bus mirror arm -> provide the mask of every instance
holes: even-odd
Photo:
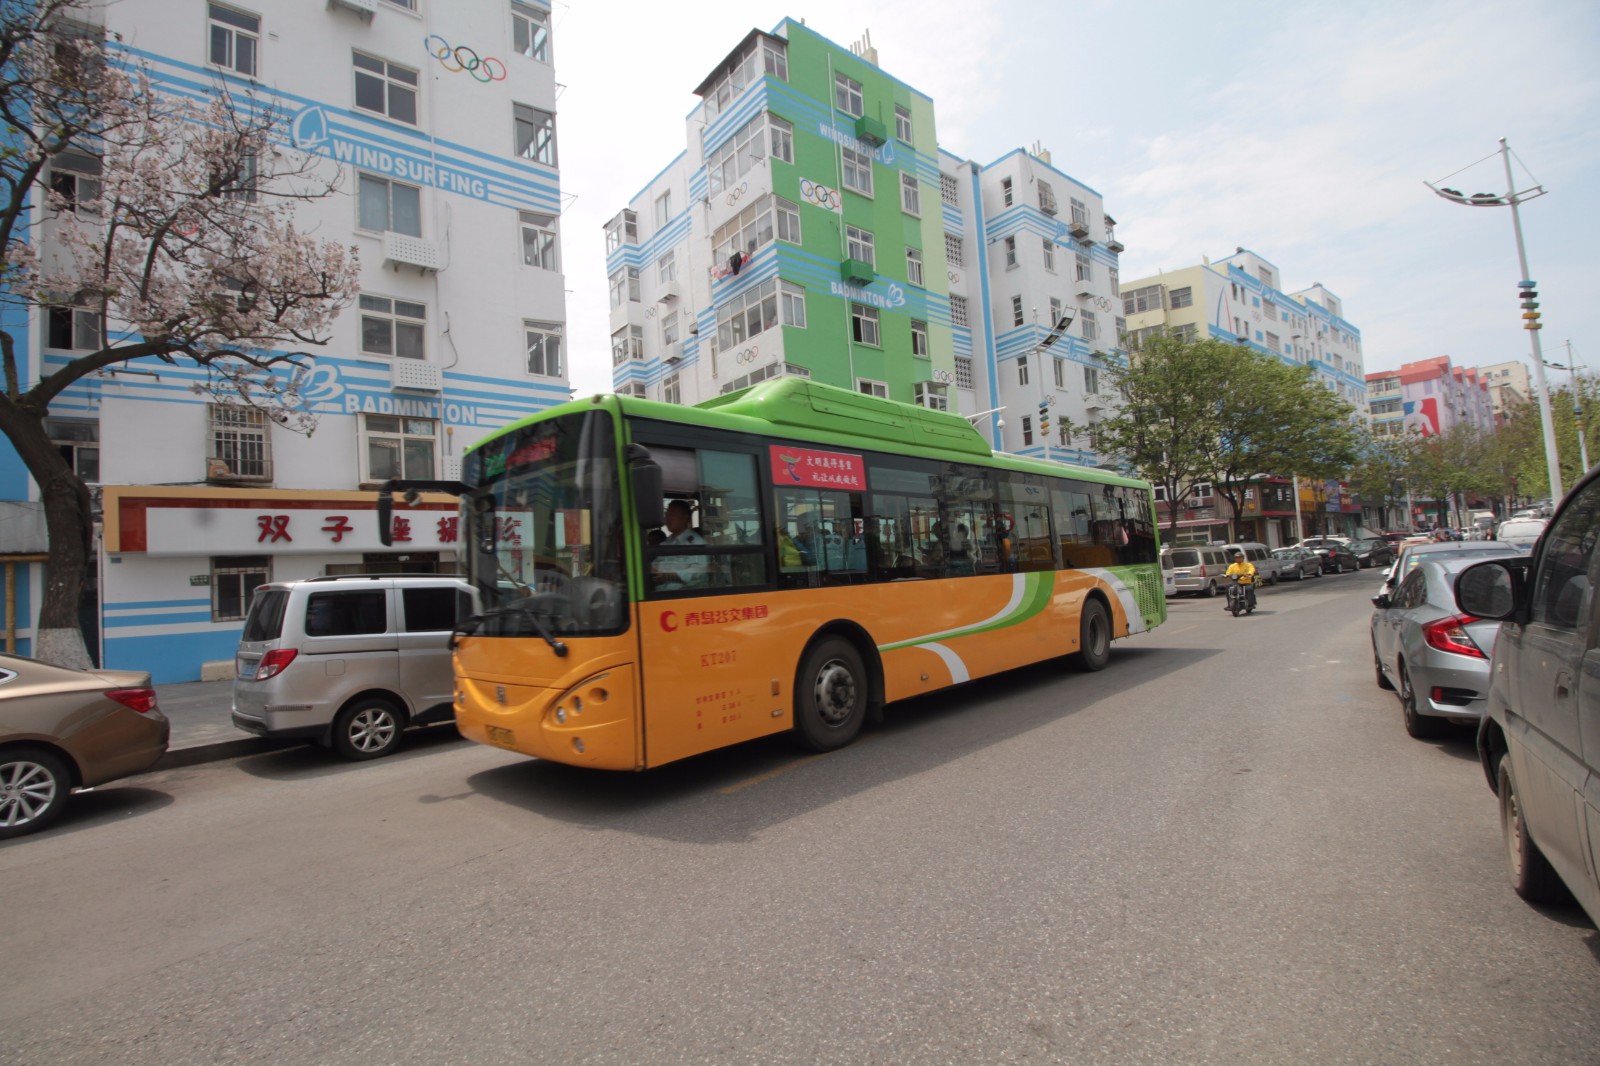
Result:
[[[632,479],[635,509],[640,526],[651,528],[661,526],[664,522],[664,508],[663,501],[664,483],[662,469],[643,445],[629,444],[626,454]]]
[[[422,492],[440,492],[460,496],[469,491],[461,481],[391,479],[384,482],[378,491],[377,506],[378,531],[380,542],[385,546],[391,546],[393,542],[392,532],[393,492],[402,492],[404,502],[409,505],[416,505]]]

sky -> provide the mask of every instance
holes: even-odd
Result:
[[[1290,293],[1320,282],[1343,300],[1345,317],[1360,330],[1368,373],[1443,354],[1465,367],[1532,357],[1515,286],[1521,278],[1511,209],[1462,207],[1433,195],[1424,180],[1472,193],[1507,191],[1498,139],[1510,142],[1517,188],[1549,191],[1519,208],[1530,273],[1539,284],[1545,361],[1578,364],[1600,373],[1600,332],[1588,312],[1600,280],[1600,5],[1590,0],[1478,3],[1214,0],[1205,4],[1150,0],[881,0],[865,5],[837,0],[660,2],[555,0],[552,19],[563,207],[562,231],[572,384],[578,396],[611,388],[603,225],[684,149],[693,89],[750,29],[771,30],[787,15],[846,48],[868,31],[884,71],[933,98],[940,147],[984,164],[1036,143],[1051,152],[1054,167],[1098,191],[1117,222],[1124,282],[1250,249],[1277,266]]]

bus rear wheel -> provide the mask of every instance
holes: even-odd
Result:
[[[868,696],[867,674],[861,655],[853,644],[841,637],[827,637],[816,643],[807,654],[797,679],[795,694],[795,737],[802,747],[815,751],[832,751],[849,744],[859,732],[866,715]]]
[[[1111,623],[1104,606],[1097,600],[1092,598],[1085,601],[1080,614],[1080,649],[1075,658],[1078,668],[1088,673],[1104,669],[1110,659]]]

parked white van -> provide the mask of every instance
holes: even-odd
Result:
[[[457,621],[475,612],[473,589],[461,579],[432,575],[384,575],[316,578],[264,585],[256,590],[237,650],[231,721],[239,728],[261,736],[309,739],[327,745],[346,758],[360,760],[381,757],[398,749],[404,727],[448,720],[453,716],[453,677],[448,638]]]

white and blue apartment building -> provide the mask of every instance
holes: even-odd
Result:
[[[490,430],[569,398],[554,67],[549,0],[227,0],[120,0],[97,7],[110,47],[146,64],[159,92],[200,96],[218,92],[253,93],[288,115],[287,140],[340,182],[336,194],[299,206],[296,227],[359,250],[360,296],[334,323],[331,343],[315,351],[302,391],[320,419],[312,437],[294,433],[249,407],[214,404],[195,390],[199,369],[149,360],[114,367],[66,392],[51,409],[51,434],[96,493],[101,519],[89,640],[105,666],[149,669],[159,683],[228,675],[251,590],[263,581],[381,570],[450,571],[458,553],[452,500],[432,497],[401,517],[393,547],[378,543],[372,487],[391,477],[449,479],[458,476],[462,451]],[[27,373],[35,379],[95,342],[81,311],[59,308],[10,323]],[[6,558],[17,606],[9,618],[9,646],[28,653],[42,566],[14,537]],[[36,508],[37,490],[9,448],[0,458],[0,506],[21,516]]]

